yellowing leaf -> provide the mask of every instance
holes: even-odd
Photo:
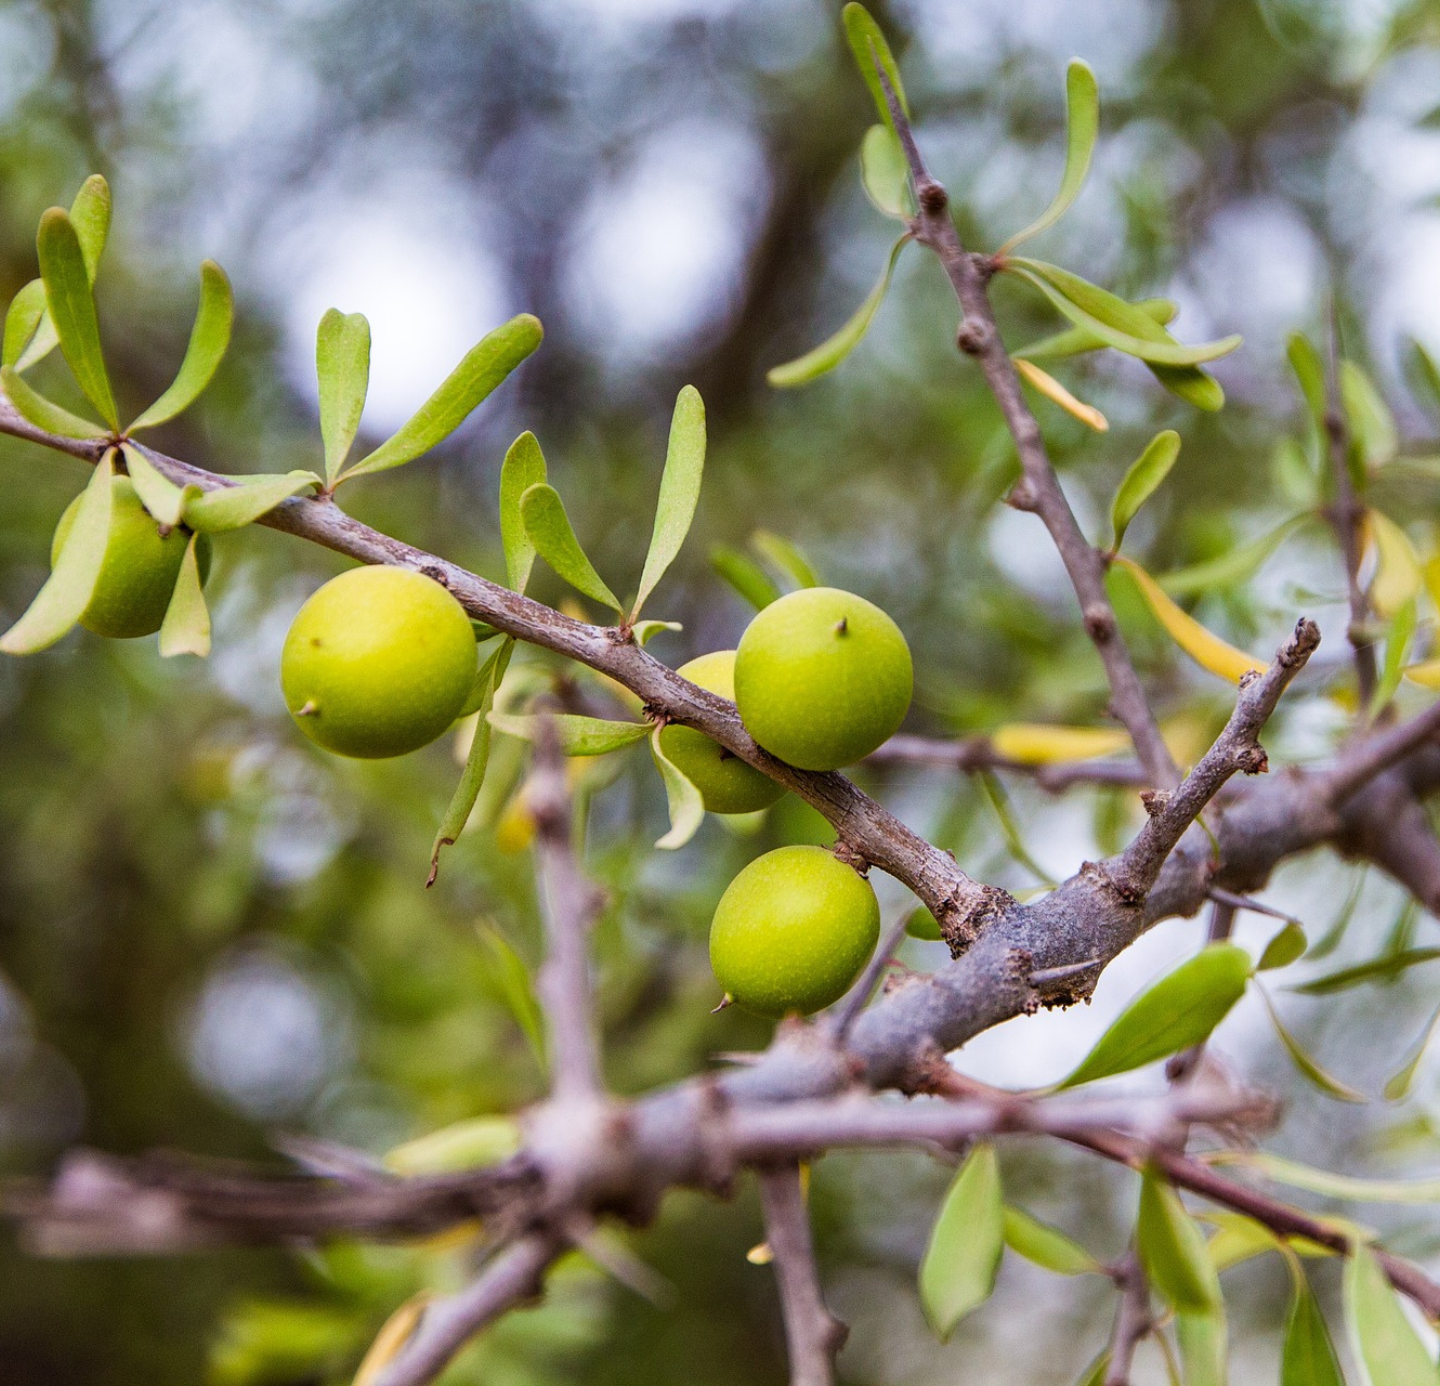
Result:
[[[1366,513],[1365,522],[1366,536],[1376,553],[1376,570],[1368,594],[1372,606],[1382,618],[1388,620],[1406,603],[1418,594],[1423,584],[1423,573],[1420,561],[1410,540],[1402,528],[1382,512],[1371,508]]]
[[[407,1142],[389,1151],[384,1158],[385,1167],[402,1176],[428,1175],[470,1169],[498,1163],[516,1153],[522,1144],[520,1125],[513,1116],[489,1115],[462,1120]]]
[[[1021,358],[1012,358],[1017,371],[1025,382],[1084,424],[1098,432],[1108,431],[1108,421],[1098,409],[1078,399],[1057,380],[1032,362]]]
[[[421,1292],[405,1302],[390,1316],[369,1348],[353,1380],[352,1386],[371,1386],[379,1380],[384,1369],[393,1361],[416,1330],[430,1297],[429,1292]]]
[[[1062,726],[1027,723],[1009,723],[995,729],[990,736],[991,745],[1002,758],[1022,764],[1033,765],[1075,762],[1122,752],[1130,747],[1130,738],[1123,729]]]
[[[1196,621],[1171,600],[1148,573],[1136,561],[1118,555],[1113,561],[1129,571],[1151,611],[1181,649],[1208,671],[1237,684],[1246,673],[1264,671],[1267,666],[1262,662],[1228,644]]]

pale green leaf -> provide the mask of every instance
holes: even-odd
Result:
[[[542,1071],[546,1066],[546,1049],[544,1023],[529,968],[521,957],[499,931],[492,926],[481,924],[477,931],[488,953],[492,977],[502,997],[525,1037]]]
[[[886,124],[877,124],[868,128],[860,146],[861,179],[863,188],[870,201],[885,215],[903,220],[913,214],[914,207],[909,182],[909,168],[896,135]]]
[[[1145,502],[1164,481],[1179,455],[1181,444],[1180,436],[1173,430],[1165,430],[1155,436],[1128,470],[1115,495],[1112,505],[1113,548],[1119,549],[1129,525]]]
[[[522,496],[533,485],[545,483],[547,476],[546,463],[538,441],[532,432],[527,431],[519,436],[509,448],[502,464],[500,484],[499,521],[509,584],[513,591],[523,594],[537,553],[526,530],[520,508]]]
[[[861,75],[870,90],[881,119],[887,127],[893,130],[893,121],[877,67],[883,68],[897,102],[904,113],[909,116],[909,108],[898,68],[883,32],[863,5],[849,2],[841,13],[847,40]]]
[[[320,485],[320,479],[312,472],[298,470],[287,474],[259,475],[237,479],[239,484],[206,492],[194,497],[185,504],[183,518],[186,525],[200,532],[215,534],[239,529],[255,521],[286,500],[309,488]]]
[[[687,844],[694,836],[703,822],[704,812],[703,798],[699,790],[665,754],[660,741],[660,728],[656,727],[650,739],[651,751],[665,787],[671,825],[669,831],[656,841],[655,847],[666,850],[675,850]]]
[[[516,1154],[523,1144],[520,1123],[512,1116],[488,1115],[458,1121],[396,1147],[384,1156],[384,1165],[395,1174],[408,1177],[457,1172],[496,1164]]]
[[[1302,1276],[1296,1279],[1294,1298],[1289,1312],[1282,1354],[1281,1386],[1344,1386],[1344,1380],[1329,1332],[1315,1297]]]
[[[1277,442],[1272,452],[1271,469],[1276,487],[1289,503],[1307,509],[1314,509],[1321,502],[1321,490],[1318,478],[1305,448],[1294,438],[1284,437]]]
[[[1178,1311],[1209,1312],[1223,1303],[1217,1273],[1209,1256],[1204,1235],[1184,1207],[1174,1189],[1149,1170],[1143,1175],[1136,1232],[1136,1245],[1150,1284]]]
[[[51,573],[28,609],[0,640],[0,651],[15,655],[35,653],[50,646],[67,634],[78,622],[91,601],[107,549],[112,510],[113,450],[100,461],[87,485],[74,522],[54,562]]]
[[[1440,413],[1440,366],[1428,350],[1417,339],[1409,338],[1407,343],[1406,358],[1407,371],[1412,383],[1412,390],[1416,397],[1433,416]]]
[[[1223,1301],[1206,1310],[1177,1312],[1175,1327],[1185,1386],[1228,1386],[1227,1355],[1227,1332]]]
[[[463,423],[470,413],[538,347],[544,334],[540,322],[533,315],[520,314],[485,336],[464,358],[429,399],[403,427],[377,449],[343,473],[341,479],[370,474],[403,465],[437,446]]]
[[[96,277],[100,260],[107,242],[112,213],[113,198],[108,183],[102,175],[94,174],[85,180],[70,207],[69,216],[78,238],[88,278],[93,283]]]
[[[1228,1211],[1207,1213],[1203,1220],[1216,1226],[1218,1231],[1207,1241],[1207,1253],[1218,1274],[1261,1254],[1282,1250],[1283,1243],[1268,1227],[1245,1215]]]
[[[762,529],[754,532],[751,537],[751,544],[767,561],[797,588],[810,588],[820,585],[813,567],[804,552],[791,541],[768,530]]]
[[[148,513],[160,524],[171,528],[180,525],[185,503],[202,493],[201,488],[191,485],[181,488],[162,475],[139,447],[125,442],[121,448],[127,471],[137,494]]]
[[[1403,1067],[1386,1082],[1383,1091],[1387,1100],[1400,1101],[1408,1094],[1436,1029],[1440,1024],[1440,1008],[1431,1015],[1414,1048],[1412,1054]]]
[[[1362,1363],[1370,1386],[1436,1386],[1438,1370],[1405,1316],[1397,1297],[1369,1246],[1356,1243],[1345,1266],[1344,1295],[1347,1322],[1356,1359]]]
[[[1004,1214],[999,1166],[993,1146],[976,1142],[947,1194],[933,1228],[919,1272],[920,1295],[927,1318],[938,1337],[945,1340],[964,1316],[986,1301],[992,1293],[1004,1245]]]
[[[652,535],[631,617],[632,622],[637,618],[644,603],[679,552],[689,531],[699,499],[706,451],[706,429],[705,406],[698,391],[688,384],[679,391],[673,413],[665,465],[660,487]]]
[[[922,905],[915,908],[907,916],[905,926],[907,935],[923,941],[941,941],[945,937],[931,911]]]
[[[1417,602],[1412,598],[1402,602],[1389,620],[1384,635],[1384,655],[1381,663],[1379,679],[1371,697],[1370,709],[1372,718],[1385,708],[1398,690],[1405,675],[1410,646],[1416,632],[1418,619]]]
[[[723,545],[717,545],[711,548],[710,561],[712,567],[737,593],[758,610],[777,600],[781,594],[773,581],[750,559],[738,551]]]
[[[661,620],[643,620],[635,623],[632,629],[632,637],[636,644],[643,647],[657,634],[663,631],[670,632],[677,632],[683,630],[683,623]]]
[[[97,440],[109,436],[109,429],[70,412],[33,389],[12,366],[0,367],[0,382],[14,407],[28,422],[47,433],[84,440]]]
[[[1368,1101],[1365,1095],[1326,1072],[1284,1025],[1264,988],[1257,987],[1279,1038],[1300,1073],[1317,1089],[1328,1096],[1345,1102],[1363,1104]]]
[[[880,279],[854,314],[835,334],[799,358],[773,368],[767,374],[767,382],[776,388],[788,388],[808,383],[833,369],[843,361],[864,337],[886,294],[899,256],[909,239],[908,234],[898,239],[892,248],[886,267]]]
[[[1006,1245],[1023,1257],[1042,1267],[1058,1274],[1071,1275],[1102,1271],[1103,1267],[1088,1251],[1064,1233],[1012,1205],[1006,1205],[1003,1210],[1003,1234]]]
[[[1411,967],[1440,958],[1440,947],[1424,947],[1385,954],[1368,962],[1345,968],[1290,988],[1295,992],[1307,995],[1327,995],[1356,986],[1376,982],[1391,982]]]
[[[1158,382],[1168,391],[1204,412],[1217,412],[1223,408],[1226,399],[1220,383],[1198,366],[1173,366],[1147,361],[1146,365]]]
[[[532,743],[539,736],[542,723],[547,722],[554,728],[560,749],[567,756],[585,757],[603,755],[630,746],[649,735],[652,729],[649,723],[635,723],[571,714],[557,713],[540,716],[510,714],[492,711],[487,719],[496,730]]]
[[[42,215],[36,246],[50,314],[59,335],[61,349],[80,388],[112,430],[119,431],[118,414],[103,357],[92,290],[78,236],[65,210],[53,207]]]
[[[1305,931],[1298,921],[1292,919],[1286,921],[1280,930],[1269,940],[1256,966],[1256,971],[1264,971],[1286,966],[1298,959],[1305,953],[1308,943]]]
[[[1254,1151],[1231,1151],[1211,1158],[1217,1164],[1238,1164],[1256,1171],[1267,1179],[1335,1199],[1366,1203],[1427,1204],[1440,1203],[1440,1179],[1406,1180],[1378,1180],[1338,1174],[1264,1152]]]
[[[1323,435],[1328,409],[1328,396],[1325,367],[1319,352],[1303,333],[1293,332],[1287,340],[1287,358],[1295,376],[1312,422]]]
[[[976,781],[988,806],[994,815],[1010,855],[1047,889],[1057,888],[1058,882],[1037,862],[1028,849],[1004,788],[997,776],[992,771],[982,770],[976,773]]]
[[[1093,70],[1081,59],[1072,59],[1068,67],[1066,81],[1067,143],[1065,166],[1060,186],[1051,203],[1037,219],[1008,239],[997,254],[1004,256],[1015,246],[1054,225],[1073,204],[1087,176],[1099,130],[1100,111],[1098,86]]]
[[[1103,1386],[1111,1360],[1111,1354],[1108,1348],[1099,1354],[1089,1365],[1078,1382],[1076,1386]]]
[[[326,483],[333,484],[340,473],[358,431],[368,391],[371,343],[370,325],[362,313],[346,315],[331,307],[322,317],[317,329],[316,356],[320,425],[324,447]]]
[[[0,364],[16,367],[46,316],[46,301],[43,281],[37,278],[26,284],[13,298],[7,310],[4,328],[3,346],[0,350]]]
[[[1339,382],[1341,399],[1352,439],[1362,462],[1366,467],[1380,466],[1394,457],[1398,447],[1399,438],[1393,415],[1378,389],[1365,371],[1353,361],[1342,360],[1339,367]]]
[[[1090,1052],[1060,1086],[1069,1087],[1140,1067],[1204,1041],[1243,994],[1252,970],[1249,955],[1235,944],[1212,944],[1170,972],[1131,1002],[1101,1037]]]
[[[1254,540],[1237,546],[1214,558],[1161,576],[1156,579],[1163,590],[1174,597],[1194,596],[1219,589],[1234,587],[1249,581],[1263,566],[1283,541],[1311,517],[1294,516]]]
[[[1027,359],[1061,359],[1106,348],[1107,343],[1093,333],[1081,327],[1070,327],[1016,351],[1012,355]],[[1173,320],[1179,310],[1173,301],[1158,298],[1138,301],[1131,305],[1163,327]]]
[[[163,394],[130,425],[129,432],[168,421],[189,407],[210,383],[229,346],[234,316],[233,295],[229,281],[222,268],[213,261],[205,260],[201,267],[201,296],[186,353],[175,379]]]
[[[211,649],[211,621],[204,594],[197,547],[203,538],[198,534],[191,537],[159,634],[159,653],[163,658],[184,654],[207,658]]]
[[[622,610],[621,604],[595,570],[578,542],[559,494],[549,484],[537,483],[527,488],[521,496],[520,510],[526,534],[537,553],[568,583],[586,596],[618,612]]]

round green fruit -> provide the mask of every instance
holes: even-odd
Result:
[[[775,1018],[790,1012],[810,1014],[833,1003],[849,990],[876,947],[880,925],[878,902],[869,882],[823,847],[791,846],[771,851],[750,864],[731,882],[716,908],[709,939],[712,969],[728,995],[742,1008]]]
[[[161,628],[192,533],[180,526],[163,535],[159,524],[144,508],[129,477],[117,476],[112,483],[112,513],[105,551],[94,592],[79,622],[83,627],[102,637],[125,639],[149,636]],[[62,515],[52,538],[51,561],[52,567],[75,522],[82,497],[76,497]],[[202,584],[209,574],[210,542],[203,535],[197,548]]]
[[[663,753],[699,790],[707,811],[721,814],[742,814],[766,808],[782,796],[784,788],[697,730],[677,725],[664,726],[659,737]],[[733,701],[735,651],[719,651],[701,656],[680,667],[677,672],[702,688]]]
[[[353,569],[326,583],[303,605],[289,631],[282,654],[281,679],[286,705],[304,733],[322,748],[357,759],[391,757],[413,751],[436,739],[456,720],[471,691],[477,670],[476,642],[467,613],[443,586],[422,574],[388,565]]]
[[[809,588],[790,593],[758,612],[739,642],[734,674],[736,702],[747,729],[763,748],[796,767],[817,771],[833,770],[862,759],[899,730],[913,693],[913,670],[909,648],[901,631],[887,614],[859,596],[832,588]]]

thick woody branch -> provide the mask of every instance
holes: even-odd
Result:
[[[1440,699],[1427,709],[1406,722],[1376,731],[1349,746],[1332,769],[1323,778],[1323,791],[1333,804],[1342,802],[1380,774],[1440,736]]]
[[[834,1357],[848,1336],[845,1327],[829,1313],[821,1292],[810,1227],[798,1165],[791,1163],[757,1169],[767,1240],[772,1251],[782,1307],[790,1366],[790,1386],[834,1386]]]

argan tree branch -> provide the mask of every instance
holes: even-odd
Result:
[[[1140,1342],[1148,1335],[1153,1326],[1150,1310],[1148,1281],[1137,1253],[1132,1249],[1125,1256],[1118,1273],[1120,1296],[1109,1346],[1109,1359],[1103,1379],[1103,1386],[1129,1386],[1133,1359]]]

